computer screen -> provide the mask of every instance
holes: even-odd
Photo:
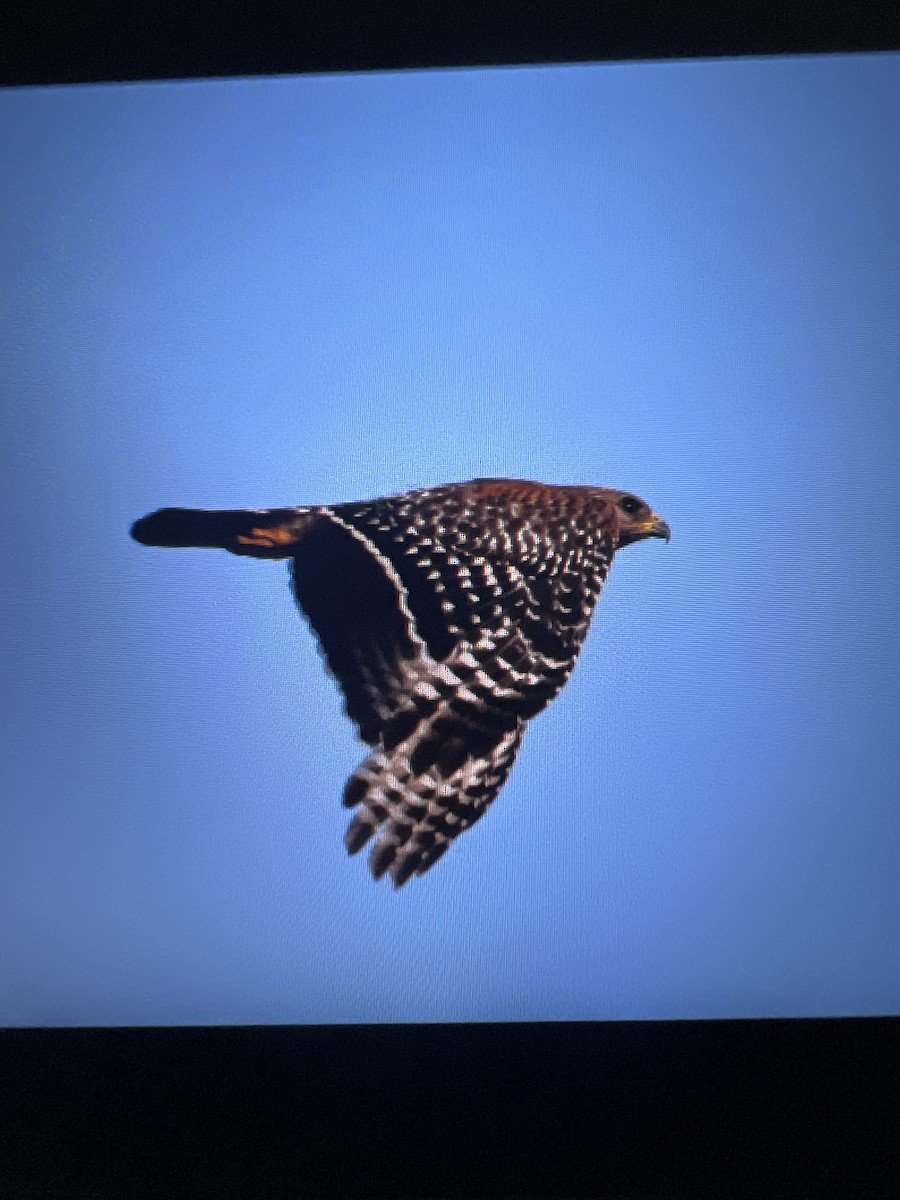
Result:
[[[871,1015],[900,1013],[899,653],[896,648],[900,520],[898,55],[540,67],[24,89],[0,94],[2,290],[2,782],[0,1023],[11,1026],[521,1021]],[[366,755],[291,591],[288,564],[208,549],[153,549],[129,537],[132,522],[161,507],[237,510],[339,505],[479,478],[614,488],[644,499],[672,532],[617,552],[573,674],[552,705],[529,722],[508,780],[483,817],[427,872],[396,889],[345,850],[344,784]]]

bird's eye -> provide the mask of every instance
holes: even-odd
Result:
[[[633,515],[642,509],[643,505],[639,499],[633,496],[624,496],[619,503],[619,507],[628,515]]]

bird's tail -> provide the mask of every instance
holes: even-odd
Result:
[[[139,543],[150,546],[220,548],[236,554],[265,558],[284,558],[293,556],[298,544],[318,515],[317,509],[297,508],[262,510],[225,510],[215,511],[174,508],[164,508],[141,518],[131,528],[131,536]]]

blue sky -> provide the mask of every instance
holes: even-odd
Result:
[[[812,1016],[900,1012],[900,782],[898,604],[900,597],[900,156],[900,55],[63,88],[0,93],[2,645],[0,796],[0,1023],[33,1025]],[[630,547],[617,558],[577,671],[561,698],[531,726],[512,778],[486,818],[427,876],[396,893],[343,852],[342,784],[363,754],[288,592],[286,567],[207,551],[153,551],[128,540],[130,522],[158,506],[255,507],[351,500],[483,474],[621,487],[642,494],[671,524],[674,541]]]

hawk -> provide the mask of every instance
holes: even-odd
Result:
[[[165,507],[137,521],[130,530],[135,541],[149,546],[222,548],[239,555],[291,559],[292,589],[319,639],[328,667],[343,690],[346,711],[371,751],[345,785],[344,805],[357,810],[344,838],[350,855],[374,840],[369,862],[375,880],[389,873],[396,888],[431,868],[455,840],[482,816],[508,778],[528,722],[556,696],[570,676],[616,551],[650,536],[670,539],[670,528],[643,500],[626,492],[586,486],[556,486],[510,479],[478,479],[355,503],[263,510],[207,511]]]

